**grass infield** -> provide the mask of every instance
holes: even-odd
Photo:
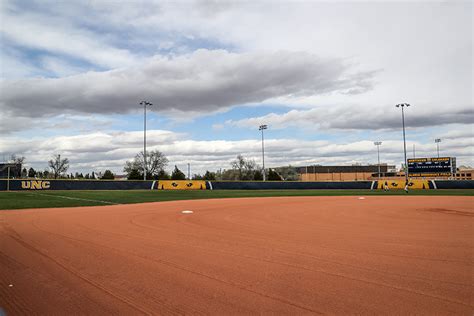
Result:
[[[71,207],[138,203],[179,200],[248,197],[304,196],[337,196],[378,195],[392,196],[395,195],[407,195],[474,196],[474,190],[411,190],[408,195],[402,190],[393,190],[388,192],[372,190],[247,190],[183,191],[133,190],[128,190],[124,191],[20,191],[0,192],[0,210],[35,208]]]

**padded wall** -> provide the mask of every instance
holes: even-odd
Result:
[[[160,190],[205,190],[206,188],[206,181],[200,180],[159,180],[157,188]]]
[[[296,182],[268,181],[264,182],[242,181],[237,182],[231,181],[211,181],[212,189],[216,190],[285,190],[326,189],[370,189],[372,181],[331,182]]]
[[[10,190],[18,191],[19,190],[143,190],[150,189],[154,181],[125,181],[91,180],[10,180]],[[7,180],[0,180],[0,191],[7,190]]]
[[[437,189],[474,189],[474,180],[435,180],[435,182]]]
[[[381,179],[383,180],[378,181],[377,188],[379,189],[383,189],[384,184],[387,183],[389,189],[393,190],[394,189],[404,189],[405,185],[405,180],[385,180]],[[410,180],[409,181],[409,189],[431,189],[430,185],[429,180],[422,180],[412,179]]]

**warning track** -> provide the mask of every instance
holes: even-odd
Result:
[[[473,227],[474,215],[472,197],[365,196],[364,200],[356,196],[344,197],[296,197],[201,200],[78,208],[40,209],[0,212],[0,307],[8,314],[53,313],[90,314],[246,314],[253,313],[304,314],[468,314],[472,312]]]

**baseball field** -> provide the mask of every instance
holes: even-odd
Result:
[[[239,191],[80,191],[0,192],[0,306],[7,315],[28,314],[165,314],[212,314],[223,315],[246,314],[382,314],[471,315],[474,309],[472,298],[474,199],[472,190],[413,190],[408,195],[402,191],[337,190]]]

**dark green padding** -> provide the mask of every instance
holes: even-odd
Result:
[[[337,189],[370,189],[373,181],[330,182],[295,182],[273,181],[262,182],[252,181],[212,181],[212,189],[215,190],[294,190]]]
[[[435,182],[437,189],[474,189],[474,180],[436,180],[433,182]]]
[[[34,189],[35,191],[58,190],[143,190],[150,189],[154,181],[118,181],[96,180],[10,180],[9,187],[11,191],[26,191]],[[7,190],[7,180],[0,180],[0,191],[4,191]],[[45,187],[38,188],[40,183]],[[46,181],[46,185],[44,185],[44,181]],[[156,189],[156,182],[155,187]]]

